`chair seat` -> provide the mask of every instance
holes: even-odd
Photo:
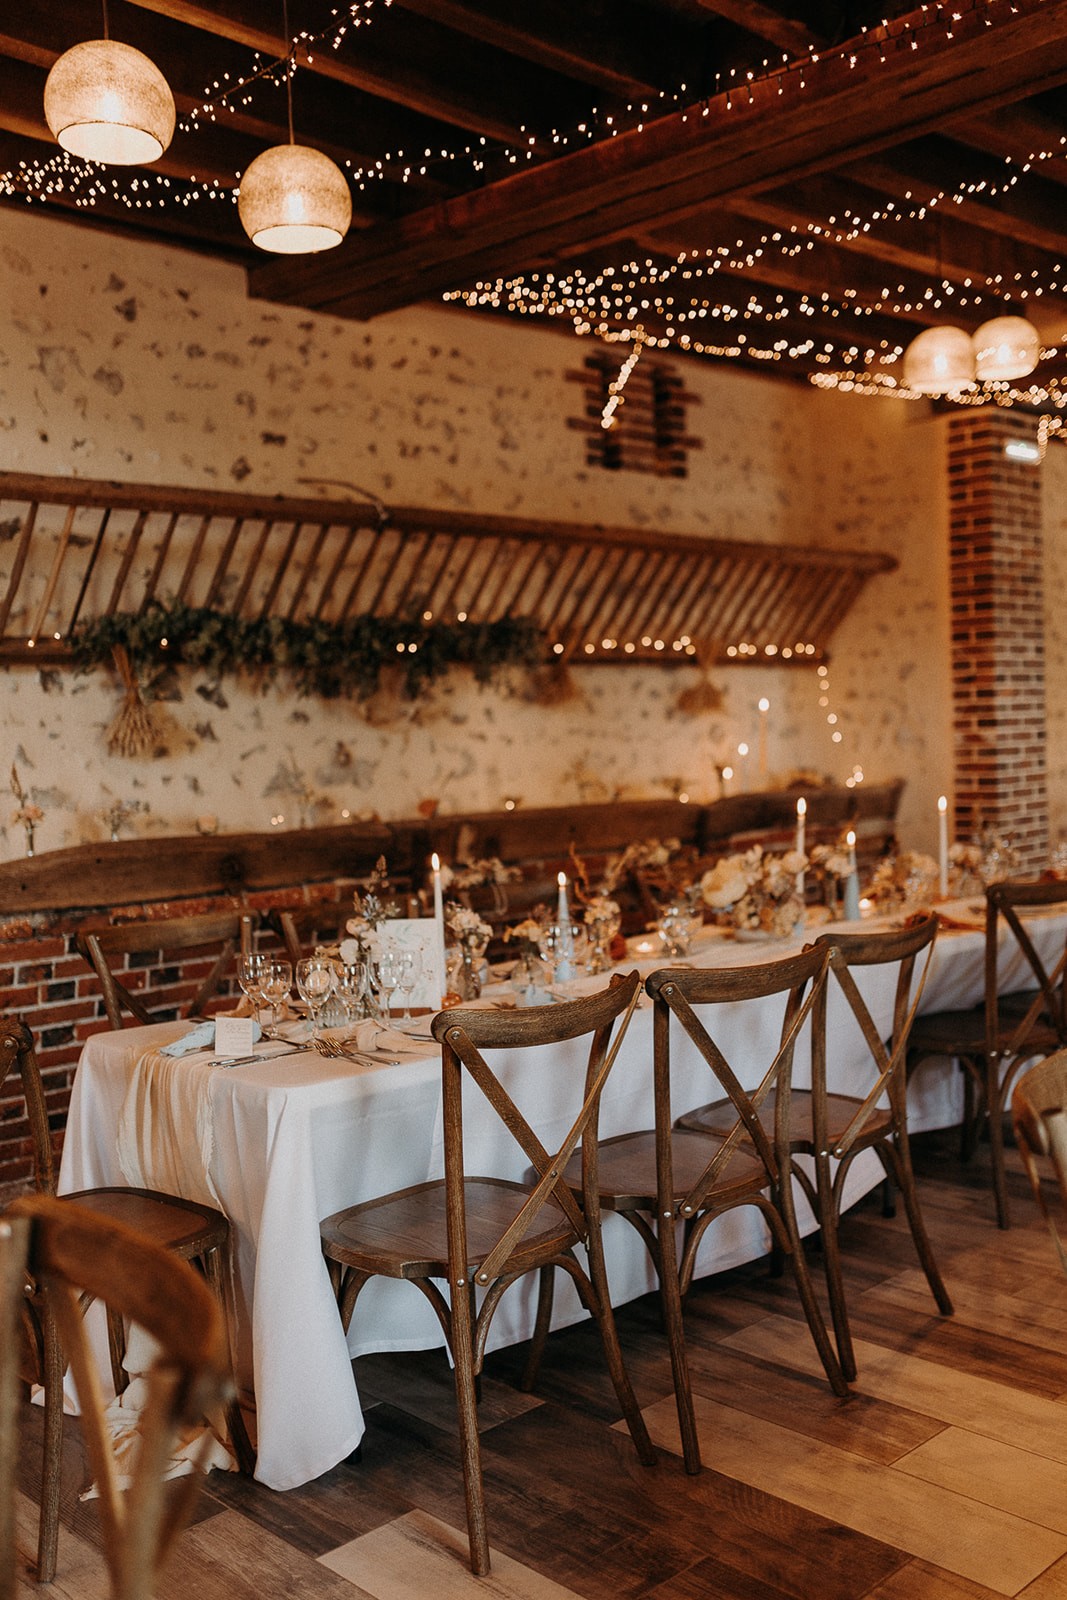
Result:
[[[913,1026],[910,1038],[910,1048],[913,1053],[955,1055],[981,1055],[985,1054],[986,1034],[984,1007],[968,1011],[948,1011],[920,1016]],[[1026,1055],[1041,1055],[1050,1053],[1059,1047],[1059,1038],[1054,1028],[1038,1020],[1026,1036]],[[1000,1026],[1000,1045],[1008,1047],[1027,1008],[1017,1004],[1006,1006],[998,1002]]]
[[[599,1147],[599,1184],[602,1209],[622,1212],[632,1210],[656,1212],[657,1200],[655,1131],[648,1130],[604,1140]],[[721,1142],[710,1139],[707,1134],[675,1128],[672,1134],[672,1161],[675,1201],[684,1200],[703,1173]],[[727,1206],[767,1188],[767,1172],[762,1162],[744,1145],[734,1149],[706,1204]],[[573,1158],[564,1171],[568,1182],[577,1192],[581,1183],[581,1159]]]
[[[93,1189],[64,1195],[60,1199],[75,1202],[84,1209],[129,1227],[143,1237],[148,1237],[183,1259],[194,1258],[225,1245],[229,1232],[229,1223],[222,1213],[209,1206],[150,1190],[117,1187]]]
[[[320,1224],[321,1245],[327,1258],[359,1271],[404,1279],[448,1276],[447,1213],[444,1181],[440,1180],[417,1185],[335,1213]],[[468,1246],[468,1272],[480,1264],[519,1212],[530,1193],[528,1186],[499,1179],[470,1177],[464,1183]],[[559,1254],[577,1242],[574,1230],[562,1214],[546,1208],[520,1246],[514,1270],[529,1270],[530,1266]]]
[[[727,1100],[705,1105],[678,1118],[675,1127],[682,1129],[725,1136],[736,1120],[736,1112],[731,1102]],[[802,1151],[814,1148],[812,1095],[809,1091],[792,1089],[790,1096],[791,1147]],[[857,1110],[863,1103],[860,1098],[828,1093],[826,1097],[827,1137],[829,1145],[836,1145],[851,1124]],[[889,1107],[876,1107],[871,1113],[858,1140],[859,1144],[886,1137],[893,1124]],[[760,1110],[760,1122],[771,1136],[774,1127],[776,1091],[771,1089]]]

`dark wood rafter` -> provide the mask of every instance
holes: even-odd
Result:
[[[534,619],[559,656],[583,662],[639,661],[803,664],[827,658],[832,633],[871,576],[895,568],[894,557],[870,552],[826,550],[456,512],[314,500],[285,499],[0,473],[0,663],[41,665],[68,661],[74,622],[181,601],[242,618],[274,616],[339,624],[362,616],[491,622],[506,617]]]
[[[885,61],[866,57],[854,68],[832,51],[813,60],[801,75],[792,71],[708,100],[707,115],[672,116],[494,185],[349,239],[328,261],[266,264],[251,275],[254,293],[353,315],[373,315],[409,301],[416,278],[420,295],[452,289],[477,277],[558,259],[641,225],[683,219],[715,198],[781,185],[935,130],[949,117],[974,117],[1016,98],[1035,82],[1053,84],[1067,74],[1067,0],[1019,0],[1010,20],[988,28],[984,6],[963,4],[951,40],[920,17],[914,41],[891,26],[883,32]]]
[[[1038,151],[1059,151],[1067,126],[1067,0],[960,0],[955,4],[822,0],[524,0],[392,0],[332,48],[324,0],[289,0],[291,32],[319,38],[311,50],[299,45],[293,90],[298,139],[322,150],[350,173],[354,211],[350,239],[314,260],[271,260],[248,243],[231,199],[236,179],[258,152],[287,138],[284,94],[263,81],[180,130],[153,172],[169,188],[147,198],[112,173],[87,204],[84,182],[61,180],[33,199],[78,225],[177,243],[249,266],[253,294],[336,315],[366,318],[498,278],[581,271],[588,279],[633,257],[660,265],[709,250],[731,258],[724,271],[672,283],[663,305],[645,277],[616,309],[609,285],[583,312],[590,326],[641,327],[672,350],[797,382],[826,371],[886,376],[916,333],[945,315],[971,330],[1001,309],[1026,310],[1049,348],[1067,345],[1067,296],[1060,286],[1067,249],[1063,161],[1031,160]],[[180,119],[285,54],[281,15],[250,0],[111,0],[112,33],[157,60],[173,88]],[[21,206],[25,174],[60,165],[42,114],[43,79],[58,56],[87,33],[83,0],[50,0],[49,6],[10,7],[0,22],[0,167],[17,175],[0,205]],[[1067,360],[1044,356],[1038,377],[1063,383]],[[533,293],[522,305],[526,325],[546,317]],[[555,302],[550,327],[570,327]],[[955,289],[939,305],[942,276]]]

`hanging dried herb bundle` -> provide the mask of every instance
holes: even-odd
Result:
[[[107,733],[108,750],[112,755],[133,758],[145,757],[153,752],[158,742],[158,734],[151,708],[146,704],[126,650],[122,645],[114,645],[112,652],[113,661],[124,690],[123,702]]]
[[[688,715],[704,715],[722,710],[724,702],[723,691],[711,680],[711,653],[698,645],[697,656],[700,672],[699,681],[679,694],[676,704],[677,710]]]
[[[545,706],[554,706],[566,704],[582,697],[582,692],[566,662],[551,662],[533,670],[529,676],[529,686],[525,697],[534,704]]]

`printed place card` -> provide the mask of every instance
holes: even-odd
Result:
[[[224,1057],[237,1057],[250,1054],[254,1048],[256,1033],[255,1022],[252,1017],[240,1017],[218,1016],[215,1021],[215,1036],[214,1049],[217,1056]]]

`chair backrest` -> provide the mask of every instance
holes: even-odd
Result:
[[[30,1030],[17,1018],[0,1018],[0,1094],[9,1102],[12,1096],[11,1078],[15,1070],[19,1073],[28,1126],[33,1163],[35,1188],[41,1193],[54,1194],[56,1189],[56,1172],[43,1085]]]
[[[1012,1096],[1012,1114],[1016,1143],[1036,1201],[1049,1226],[1062,1267],[1067,1273],[1067,1253],[1060,1238],[1054,1215],[1042,1187],[1038,1157],[1046,1158],[1051,1164],[1063,1205],[1067,1207],[1067,1050],[1060,1050],[1025,1070],[1015,1084]]]
[[[355,916],[353,894],[351,890],[339,898],[310,905],[272,910],[267,921],[280,936],[285,946],[286,955],[294,967],[301,958],[312,953],[312,947],[317,943],[340,943],[347,935],[347,923]]]
[[[991,1046],[1001,1028],[998,981],[1002,923],[1021,951],[1035,987],[1030,1005],[1020,1013],[1008,1039],[1001,1039],[1001,1052],[1006,1056],[1018,1056],[1030,1034],[1037,1028],[1054,1031],[1060,1045],[1067,1047],[1067,1003],[1064,992],[1064,973],[1067,962],[1067,945],[1063,946],[1057,962],[1049,969],[1036,949],[1020,913],[1026,910],[1067,906],[1067,881],[1007,881],[991,884],[986,891],[985,994],[987,1038]]]
[[[488,1283],[512,1271],[521,1271],[522,1244],[547,1204],[567,1218],[576,1242],[585,1240],[598,1213],[597,1152],[599,1099],[641,991],[639,974],[614,975],[607,988],[587,997],[554,1005],[507,1011],[458,1009],[437,1014],[431,1030],[442,1046],[444,1155],[450,1258],[455,1263],[468,1260],[463,1157],[463,1077],[472,1080],[522,1151],[532,1170],[527,1200],[509,1225],[484,1254],[474,1273],[478,1283]],[[518,1050],[555,1046],[586,1037],[590,1040],[581,1092],[573,1097],[576,1109],[561,1144],[548,1151],[482,1052],[489,1050]],[[578,1205],[567,1185],[564,1169],[576,1148],[582,1151],[583,1204]]]
[[[158,953],[162,957],[180,955],[189,962],[199,950],[212,964],[185,1005],[176,1005],[171,991],[178,980],[172,971],[165,974],[155,1005],[182,1016],[195,1015],[218,991],[230,972],[238,949],[248,949],[259,917],[254,912],[220,911],[198,915],[125,923],[103,929],[79,932],[76,940],[80,952],[94,969],[100,982],[106,1014],[113,1029],[122,1028],[124,1010],[141,1024],[160,1019],[146,1002],[149,992],[147,987],[132,991],[128,984],[131,971],[148,972],[148,967],[129,965],[131,959]],[[126,962],[126,982],[116,975]]]
[[[815,941],[817,947],[825,946],[830,951],[830,972],[862,1034],[871,1059],[874,1076],[852,1118],[829,1152],[837,1159],[846,1155],[869,1124],[884,1093],[897,1116],[903,1116],[906,1097],[906,1058],[912,1023],[918,1010],[939,925],[936,914],[931,912],[904,928],[852,934],[827,932]],[[891,1032],[885,1041],[852,972],[857,968],[897,965]],[[816,1149],[827,1149],[825,1089],[826,1035],[828,985],[816,1006],[813,1077],[813,1131]],[[916,984],[915,975],[916,960],[924,950],[926,955]]]
[[[184,1261],[132,1231],[72,1203],[32,1195],[14,1202],[3,1218],[23,1238],[26,1266],[37,1293],[23,1305],[30,1316],[41,1306],[54,1320],[74,1378],[88,1454],[98,1494],[104,1546],[114,1600],[150,1600],[158,1567],[189,1514],[200,1474],[164,1490],[164,1477],[180,1429],[197,1423],[230,1395],[229,1356],[222,1312],[205,1282]],[[159,1349],[147,1379],[148,1398],[141,1417],[139,1446],[128,1491],[122,1492],[105,1416],[106,1404],[79,1302],[84,1295],[101,1300],[151,1335]],[[0,1521],[2,1583],[0,1600],[14,1594],[14,1546],[9,1523]],[[16,1360],[18,1340],[0,1344],[0,1356],[5,1368]]]
[[[657,1140],[657,1168],[661,1202],[667,1204],[674,1191],[670,1133],[673,1121],[671,1077],[671,1021],[676,1019],[732,1102],[736,1119],[720,1143],[712,1144],[708,1164],[678,1209],[682,1216],[695,1215],[704,1205],[710,1190],[721,1181],[732,1158],[750,1141],[763,1161],[769,1181],[777,1183],[780,1172],[788,1166],[792,1065],[797,1040],[824,988],[831,954],[827,947],[810,946],[800,954],[775,961],[722,969],[665,968],[651,974],[644,985],[654,1001],[653,1036],[653,1067]],[[769,1061],[753,1060],[752,1033],[746,1035],[744,1077],[760,1076],[756,1086],[748,1090],[697,1008],[735,1006],[738,1002],[763,1001],[778,994],[784,998],[783,1017]],[[761,1123],[760,1108],[774,1090],[775,1118],[773,1138]]]

